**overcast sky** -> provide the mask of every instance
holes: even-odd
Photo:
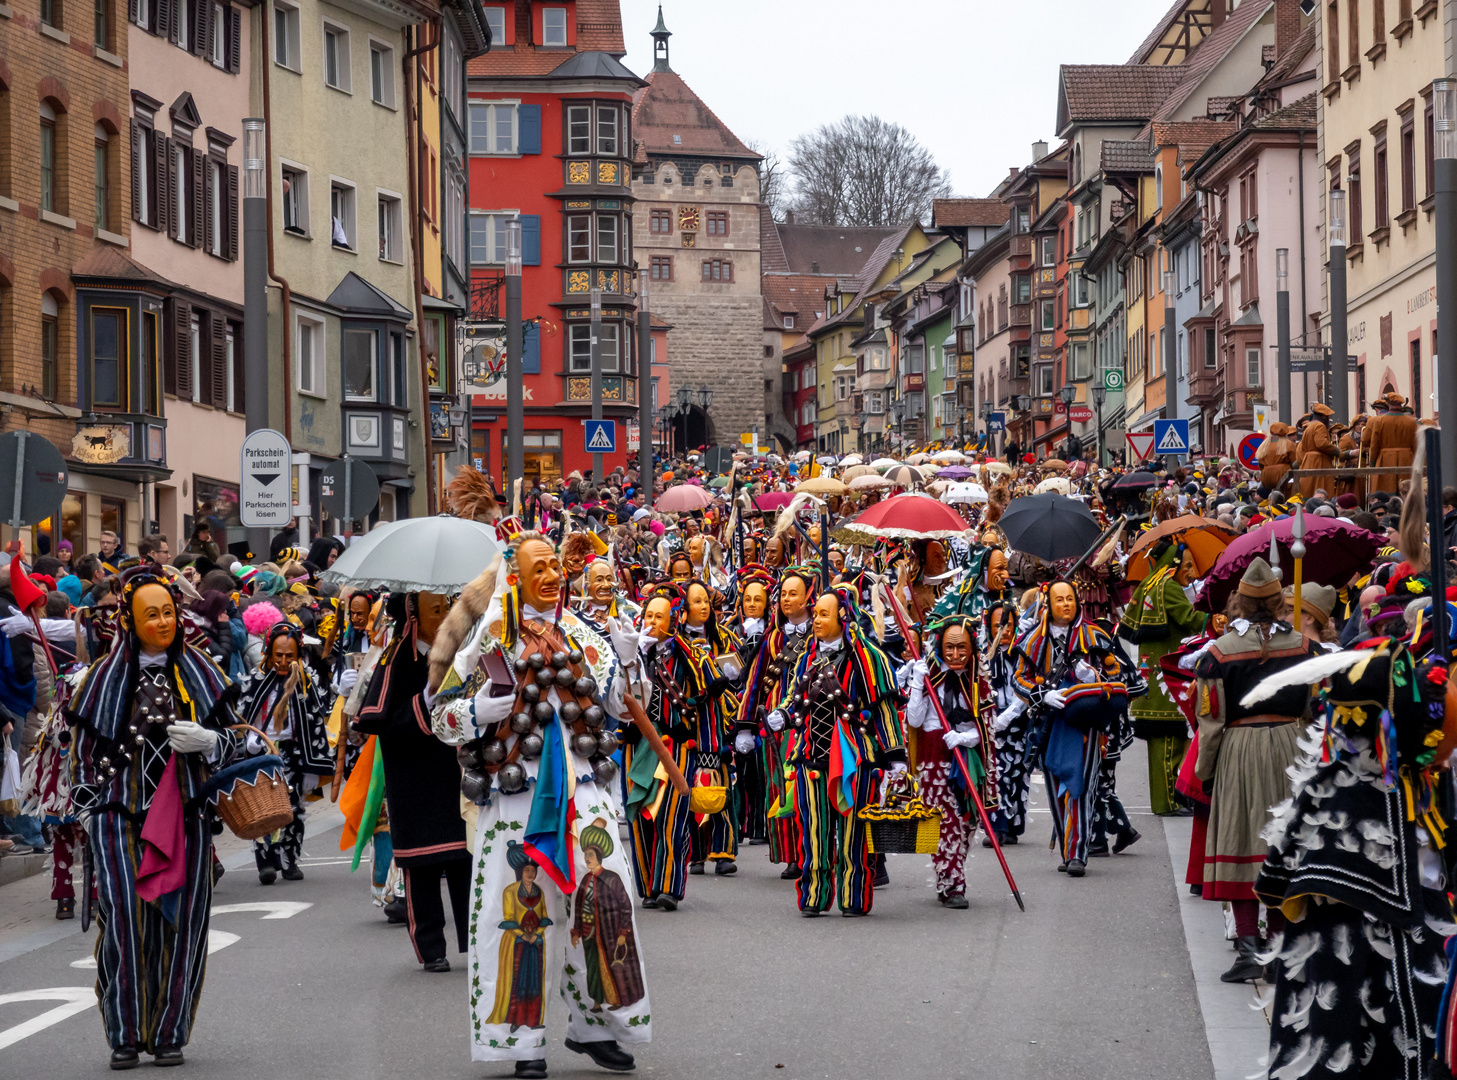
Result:
[[[850,113],[874,113],[908,127],[949,172],[957,196],[986,196],[1011,167],[1027,165],[1034,140],[1055,141],[1056,72],[1060,63],[1124,63],[1170,5],[1171,0],[1119,0],[1115,3],[1089,3],[1084,0],[898,0],[734,0],[712,4],[686,0],[664,0],[663,13],[670,31],[671,66],[740,138],[785,151],[795,136]],[[641,76],[650,71],[658,0],[621,0],[628,67]]]

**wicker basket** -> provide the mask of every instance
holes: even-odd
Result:
[[[868,849],[873,853],[903,853],[930,854],[937,850],[943,818],[940,809],[929,808],[913,793],[888,793],[879,803],[863,808],[858,814],[859,818],[867,823]]]
[[[216,802],[218,815],[233,834],[242,840],[256,840],[289,824],[294,818],[287,782],[276,776],[257,774],[252,782],[239,778],[234,782],[230,791],[219,791]],[[254,731],[263,739],[271,755],[277,755],[276,745],[264,732],[250,725],[237,725],[230,729]]]

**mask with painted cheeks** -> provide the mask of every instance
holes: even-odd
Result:
[[[745,619],[764,619],[768,604],[768,592],[762,584],[755,582],[745,587],[742,596],[742,611]]]
[[[615,587],[612,569],[609,564],[599,558],[588,565],[587,576],[587,594],[593,603],[600,606],[605,606],[611,602]]]
[[[1077,599],[1074,587],[1066,582],[1056,582],[1049,589],[1047,598],[1051,620],[1054,625],[1064,627],[1070,625],[1077,616]]]
[[[813,617],[813,630],[816,638],[823,643],[837,640],[843,633],[843,623],[841,618],[839,598],[832,593],[827,593],[816,600]]]
[[[177,615],[175,601],[170,590],[161,584],[150,583],[139,586],[132,595],[130,607],[131,623],[144,648],[151,652],[164,652],[173,644],[177,629]]]

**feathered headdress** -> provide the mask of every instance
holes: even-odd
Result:
[[[458,470],[445,491],[447,508],[459,518],[486,523],[494,523],[502,516],[494,484],[487,475],[471,466],[464,466]]]

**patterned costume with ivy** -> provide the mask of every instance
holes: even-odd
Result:
[[[478,810],[470,887],[469,988],[473,1061],[523,1061],[545,1057],[547,1009],[535,1010],[529,1001],[513,1009],[511,988],[502,989],[503,937],[520,937],[520,917],[526,913],[518,876],[508,860],[508,845],[521,845],[540,867],[539,898],[527,890],[530,922],[541,936],[541,974],[522,978],[520,963],[506,968],[508,978],[544,1002],[556,991],[567,1006],[566,1038],[583,1043],[614,1040],[624,1045],[650,1041],[650,1009],[631,905],[623,912],[610,903],[611,913],[631,929],[632,953],[614,949],[613,986],[633,984],[643,992],[599,1000],[593,995],[605,989],[600,978],[589,978],[588,951],[597,939],[582,936],[578,908],[589,879],[606,894],[608,873],[620,884],[632,874],[622,850],[605,851],[594,869],[583,854],[595,821],[616,822],[619,812],[613,784],[599,784],[590,763],[572,749],[570,728],[558,717],[542,730],[547,746],[538,760],[521,760],[530,781],[524,791],[507,795],[495,787]],[[511,644],[502,643],[502,611],[487,611],[489,588],[473,583],[459,601],[475,619],[433,703],[433,731],[444,742],[457,746],[490,733],[476,725],[477,706],[490,691],[479,663],[486,652],[500,648],[511,663],[533,649],[509,629],[504,632]],[[569,610],[554,624],[522,616],[522,628],[530,628],[536,640],[559,641],[563,649],[581,649],[586,669],[598,683],[611,728],[625,717],[623,670],[611,641]],[[558,843],[548,849],[540,830],[543,819],[559,822]],[[506,895],[516,898],[508,913]]]

